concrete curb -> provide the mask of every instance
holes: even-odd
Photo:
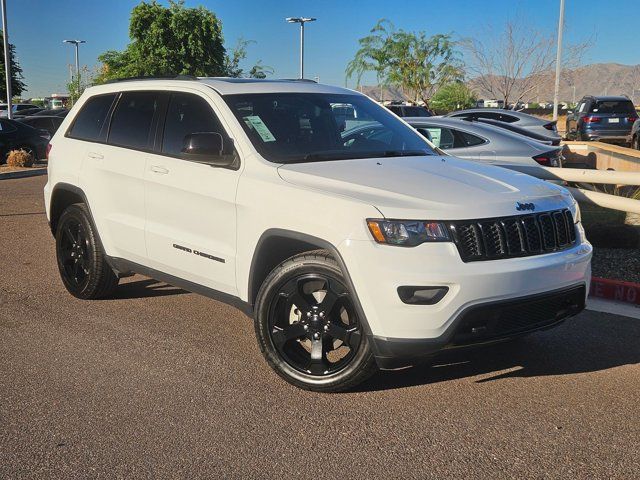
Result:
[[[592,277],[591,287],[589,293],[591,297],[612,300],[636,305],[640,305],[640,284],[631,282]]]
[[[18,171],[14,172],[0,173],[0,180],[14,179],[21,178],[36,176],[45,175],[47,174],[47,167],[41,168],[36,168],[29,170]]]

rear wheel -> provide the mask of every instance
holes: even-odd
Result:
[[[329,392],[341,391],[353,387],[371,376],[377,369],[368,338],[363,329],[363,324],[356,311],[353,298],[346,285],[345,279],[335,260],[324,250],[295,256],[282,263],[268,276],[261,288],[256,302],[255,327],[259,345],[269,365],[282,377],[289,382],[304,389]]]
[[[91,221],[89,212],[85,204],[74,204],[67,208],[62,214],[58,222],[56,230],[56,244],[57,262],[61,278],[66,289],[77,298],[86,299],[94,299],[107,297],[111,295],[117,286],[118,278],[105,260],[103,251]]]

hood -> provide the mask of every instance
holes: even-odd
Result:
[[[330,161],[281,165],[277,170],[282,179],[297,186],[319,190],[336,195],[345,196],[373,205],[387,218],[397,218],[445,220],[484,218],[517,214],[516,203],[534,203],[537,212],[567,207],[573,203],[571,195],[563,188],[508,169],[480,164],[451,157],[421,156]]]

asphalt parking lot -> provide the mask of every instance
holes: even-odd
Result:
[[[460,478],[637,478],[640,474],[638,443],[640,436],[640,320],[587,311],[551,331],[538,333],[511,344],[448,355],[430,367],[380,374],[355,392],[329,395],[304,392],[284,383],[264,364],[256,344],[250,319],[229,306],[138,276],[124,280],[115,299],[84,302],[67,295],[59,279],[54,258],[54,244],[45,219],[42,193],[45,177],[0,181],[0,478],[232,478],[441,478],[445,476]]]

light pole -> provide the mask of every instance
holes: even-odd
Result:
[[[5,0],[1,0],[2,20],[3,39],[4,47],[4,56],[5,72],[6,82],[7,104],[7,115],[9,119],[13,119],[12,104],[11,73],[10,64],[10,51],[9,46],[7,24],[6,5]]]
[[[79,96],[80,92],[80,87],[79,52],[79,45],[87,42],[83,40],[75,40],[64,40],[63,43],[71,44],[75,46],[75,67],[76,71],[77,93]]]
[[[316,21],[316,18],[302,17],[289,17],[285,19],[289,23],[300,23],[300,79],[304,79],[304,27],[306,22],[311,22]]]
[[[555,86],[554,91],[553,121],[557,121],[558,115],[558,103],[559,87],[561,67],[562,53],[562,44],[564,21],[564,0],[560,0],[560,9],[558,29],[558,40],[556,60]]]

